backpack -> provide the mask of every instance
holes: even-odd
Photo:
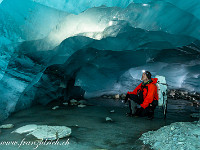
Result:
[[[157,75],[154,77],[158,79],[156,84],[158,91],[158,106],[165,106],[167,103],[167,84],[164,76],[161,76]]]

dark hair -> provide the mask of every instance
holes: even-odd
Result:
[[[151,79],[151,73],[149,71],[145,71],[145,73],[148,79]]]

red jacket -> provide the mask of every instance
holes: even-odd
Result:
[[[155,85],[158,79],[156,78],[151,78],[151,79],[153,82],[146,84],[147,88],[143,88],[143,98],[144,100],[142,104],[141,103],[141,107],[145,108],[144,109],[149,106],[149,104],[153,102],[153,100],[158,100],[157,86]],[[142,90],[142,84],[143,82],[139,84],[133,91],[134,92],[129,92],[128,90],[127,94],[133,94],[137,95],[138,90]],[[148,92],[147,90],[148,88]]]

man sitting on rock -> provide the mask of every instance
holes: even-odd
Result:
[[[148,71],[144,71],[141,79],[143,82],[141,83],[131,92],[128,91],[126,96],[125,101],[129,100],[128,101],[130,110],[130,112],[126,114],[129,116],[148,116],[148,119],[153,119],[154,117],[154,111],[156,107],[158,104],[158,99],[157,86],[155,85],[157,81],[157,78],[151,78],[151,73]]]

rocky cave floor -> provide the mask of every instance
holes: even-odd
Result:
[[[192,118],[190,114],[199,112],[199,107],[193,105],[192,101],[184,100],[180,99],[176,100],[169,99],[168,106],[167,118],[163,120],[163,114],[161,108],[157,107],[155,111],[155,118],[152,120],[148,120],[144,117],[141,118],[137,117],[128,117],[124,114],[128,111],[128,106],[123,104],[121,100],[110,99],[106,99],[101,97],[102,98],[95,98],[87,100],[87,106],[83,108],[76,107],[78,105],[70,106],[61,106],[57,109],[53,110],[52,108],[58,104],[58,102],[53,102],[45,106],[37,105],[25,110],[20,111],[12,114],[9,118],[2,122],[1,124],[12,124],[15,126],[10,129],[2,129],[0,135],[0,141],[16,141],[20,144],[23,139],[26,141],[36,141],[37,139],[31,135],[27,136],[24,134],[10,133],[14,130],[22,126],[30,124],[44,125],[61,126],[66,126],[72,128],[72,133],[70,137],[59,139],[59,143],[63,142],[68,141],[68,145],[38,145],[38,147],[35,145],[21,145],[20,148],[25,150],[30,149],[37,149],[41,150],[46,149],[58,149],[62,150],[66,149],[73,150],[85,150],[116,149],[122,150],[123,149],[150,150],[150,145],[144,145],[142,141],[138,140],[141,136],[145,132],[158,129],[166,125],[176,122],[188,122],[197,121],[199,118]],[[0,149],[14,150],[20,146],[18,145],[7,145],[3,144],[5,145],[0,145]],[[113,121],[106,121],[106,117],[110,117]]]

